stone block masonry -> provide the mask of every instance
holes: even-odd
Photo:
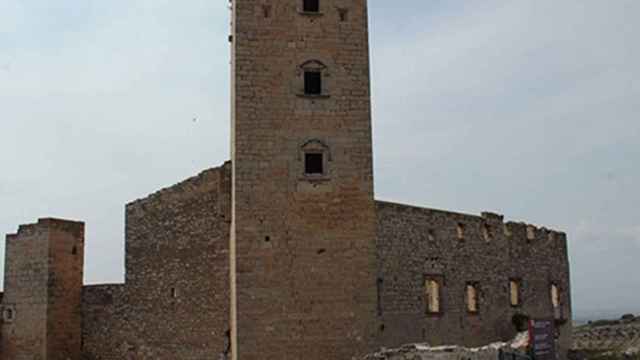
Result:
[[[571,343],[571,313],[569,267],[566,237],[564,233],[535,227],[527,224],[502,221],[502,216],[489,213],[477,216],[377,201],[379,277],[380,314],[383,326],[380,330],[380,345],[395,346],[410,342],[426,342],[433,345],[446,345],[457,344],[474,347],[500,340],[505,341],[511,339],[517,331],[514,321],[517,316],[555,319],[558,329],[558,345],[563,353],[569,350]],[[428,314],[424,282],[425,277],[435,277],[440,283],[440,312]],[[477,290],[477,311],[469,311],[466,287],[472,283]],[[517,280],[518,304],[511,304],[511,280]],[[558,306],[554,306],[551,291],[553,285],[559,290]]]
[[[83,286],[84,224],[52,219],[21,227],[17,234],[7,236],[5,293],[2,298],[1,359],[140,360],[352,360],[383,346],[394,347],[407,343],[455,344],[473,346],[511,338],[527,317],[555,318],[559,331],[556,338],[561,349],[568,348],[571,325],[569,270],[565,234],[524,224],[503,222],[502,216],[488,213],[475,216],[374,201],[368,19],[367,0],[232,0],[231,161],[126,205],[125,254],[125,283]]]
[[[233,224],[231,233],[232,269],[232,359],[347,359],[366,352],[375,346],[376,302],[375,213],[373,187],[367,13],[367,3],[363,0],[322,0],[313,12],[305,10],[302,1],[235,0],[233,4],[233,117],[232,121],[233,205]],[[348,21],[342,21],[339,9],[349,9]],[[307,166],[308,155],[316,155],[317,164]]]
[[[5,290],[2,301],[2,345],[1,350],[2,358],[16,360],[49,359],[54,360],[79,359],[81,354],[81,298],[83,270],[84,223],[53,219],[40,219],[37,223],[21,226],[16,234],[6,236]]]

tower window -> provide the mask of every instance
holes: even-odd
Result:
[[[310,175],[320,175],[324,174],[324,159],[322,153],[305,153],[305,174]]]
[[[304,76],[304,86],[306,95],[320,95],[322,92],[322,83],[321,72],[317,71],[305,71]]]
[[[306,12],[319,12],[319,0],[303,0],[303,11]]]

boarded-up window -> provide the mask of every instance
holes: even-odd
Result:
[[[510,300],[511,306],[519,306],[521,301],[520,296],[520,281],[518,280],[513,279],[511,280],[510,281]]]
[[[476,285],[472,283],[468,283],[466,287],[466,297],[467,311],[471,313],[477,313],[478,311],[478,290]]]
[[[441,309],[440,302],[440,284],[437,279],[431,278],[425,278],[425,298],[427,307],[427,313],[435,314],[440,313]]]
[[[557,285],[556,284],[552,284],[551,287],[550,292],[552,304],[554,308],[558,308],[560,305],[560,298],[559,289]]]

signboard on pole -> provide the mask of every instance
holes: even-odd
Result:
[[[536,360],[556,360],[555,331],[554,320],[529,320],[529,342],[531,346],[533,358]]]

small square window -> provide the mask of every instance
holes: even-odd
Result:
[[[321,73],[318,71],[306,71],[304,75],[304,86],[305,94],[310,95],[318,95],[322,94],[322,84]]]
[[[319,12],[319,0],[303,0],[303,11],[306,12]]]
[[[322,153],[305,153],[305,174],[312,175],[320,175],[324,174],[324,162]]]

